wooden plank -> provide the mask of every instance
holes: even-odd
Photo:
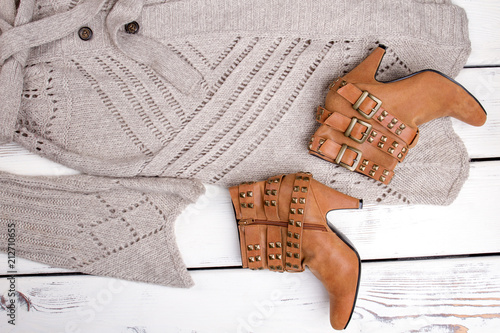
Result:
[[[21,258],[20,259],[19,254],[15,259],[15,269],[16,273],[13,275],[34,274],[38,274],[61,273],[72,273],[73,271],[56,267],[51,267],[51,266],[36,262]],[[0,275],[10,275],[8,265],[8,257],[6,253],[0,253]]]
[[[394,206],[368,205],[362,210],[343,210],[330,213],[328,219],[354,243],[363,259],[377,259],[479,253],[500,253],[500,226],[498,219],[500,209],[496,201],[500,194],[500,161],[472,163],[469,178],[456,201],[451,206],[428,206],[422,205]],[[205,267],[241,265],[240,257],[230,199],[226,191],[215,187],[207,193],[207,201],[200,207],[193,206],[187,216],[182,216],[176,226],[177,241],[184,258],[189,267]],[[211,230],[214,226],[218,228],[215,232]]]
[[[476,127],[468,125],[453,118],[453,126],[456,133],[461,137],[465,144],[471,158],[488,158],[500,156],[500,93],[500,68],[466,68],[458,75],[457,80],[476,97],[483,106],[488,114],[487,120],[486,124],[481,127]]]
[[[88,276],[62,277],[16,277],[17,288],[27,299],[17,311],[16,332],[244,332],[332,332],[328,320],[328,296],[319,281],[308,271],[299,274],[279,273],[238,269],[192,271],[196,286],[190,289],[177,289]],[[470,258],[369,263],[364,263],[357,306],[351,322],[346,332],[470,332],[496,332],[500,326],[500,257]],[[0,317],[0,332],[11,332],[15,329],[7,324],[7,317],[3,313]],[[1,279],[0,290],[5,291],[9,288],[7,279]]]
[[[467,14],[469,22],[469,37],[471,41],[472,51],[466,66],[477,66],[496,65],[500,64],[500,36],[498,32],[500,31],[500,2],[489,0],[452,0],[453,3],[464,8]]]
[[[47,176],[59,176],[77,174],[79,173],[77,171],[45,158],[39,156],[30,152],[16,143],[8,143],[0,145],[0,171],[1,171],[30,176],[42,175]]]
[[[497,199],[500,195],[500,161],[472,163],[469,178],[455,202],[449,206],[410,205],[406,206],[367,206],[359,212],[338,211],[331,213],[329,217],[341,231],[345,233],[356,246],[362,258],[367,259],[395,258],[480,253],[500,253],[500,231],[499,216],[500,210]]]
[[[484,253],[500,253],[500,226],[498,219],[500,209],[496,199],[500,196],[500,161],[473,163],[469,178],[456,201],[451,206],[393,206],[367,205],[361,210],[331,212],[328,217],[333,224],[351,240],[364,260],[378,259]],[[188,267],[208,267],[237,266],[241,265],[236,226],[229,194],[227,190],[216,186],[207,186],[207,193],[181,215],[176,223],[176,235],[179,248]],[[18,260],[17,269],[20,274],[60,271],[26,261]],[[6,274],[7,265],[0,265],[0,274]],[[0,262],[7,262],[5,254],[1,254]]]

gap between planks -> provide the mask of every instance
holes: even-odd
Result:
[[[310,271],[297,274],[237,269],[190,272],[195,281],[195,287],[188,289],[171,288],[92,276],[56,277],[20,277],[16,279],[17,288],[26,298],[27,304],[20,301],[18,330],[24,331],[37,326],[36,332],[68,332],[68,326],[71,332],[136,332],[130,328],[141,328],[140,332],[262,332],[332,332],[328,322],[329,305],[327,292]],[[456,333],[458,327],[469,333],[496,333],[500,323],[500,256],[483,258],[470,258],[393,262],[364,263],[357,305],[352,321],[345,332],[431,332]],[[1,279],[0,290],[7,290],[8,280]],[[6,320],[0,320],[0,331],[5,332]]]

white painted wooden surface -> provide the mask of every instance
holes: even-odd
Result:
[[[465,87],[478,99],[488,113],[488,118],[486,124],[479,128],[470,126],[453,118],[453,125],[456,132],[459,133],[467,148],[471,158],[491,158],[500,156],[500,119],[500,93],[500,67],[489,67],[487,68],[467,68],[462,71],[456,79]],[[498,38],[500,41],[500,32]],[[498,19],[500,22],[500,15]]]
[[[500,64],[500,39],[497,34],[500,30],[500,18],[499,11],[500,3],[496,0],[452,0],[453,3],[463,7],[466,11],[469,21],[469,37],[471,41],[472,51],[466,66],[483,66],[496,65]]]
[[[189,290],[168,288],[89,276],[45,276],[17,278],[18,289],[26,300],[19,311],[18,332],[194,332],[200,333],[223,332],[279,332],[302,333],[332,332],[328,321],[329,303],[322,284],[308,271],[298,274],[282,274],[265,271],[250,272],[242,269],[196,271],[192,273],[196,286]],[[357,306],[351,322],[346,332],[442,332],[497,333],[500,326],[500,257],[426,260],[368,263],[364,264]],[[1,279],[0,289],[6,289],[7,280]]]
[[[331,213],[328,218],[356,245],[364,261],[359,300],[352,320],[346,332],[496,332],[500,332],[500,206],[497,202],[500,195],[500,0],[453,0],[466,9],[469,18],[472,53],[466,67],[457,79],[478,98],[488,112],[488,123],[479,129],[454,121],[455,130],[462,136],[472,158],[489,160],[472,163],[471,174],[456,202],[447,207],[417,206],[369,206],[360,211],[347,211]],[[16,327],[8,325],[5,309],[0,307],[0,332],[283,332],[331,332],[328,322],[328,300],[322,286],[309,272],[298,274],[281,274],[222,267],[241,265],[234,221],[227,190],[214,186],[208,186],[206,195],[184,213],[177,222],[176,235],[187,266],[206,269],[191,271],[197,285],[190,290],[168,288],[98,277],[76,275],[69,271],[18,259],[17,268],[20,275],[16,277],[17,289],[21,294]],[[0,170],[25,174],[66,175],[75,171],[35,156],[12,144],[0,146]],[[4,296],[8,288],[6,255],[0,254],[0,294]],[[212,229],[213,237],[204,237],[208,223]],[[398,260],[417,256],[420,260]],[[451,259],[443,256],[462,256]]]

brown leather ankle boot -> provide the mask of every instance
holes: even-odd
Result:
[[[360,64],[349,73],[333,82],[327,95],[325,107],[318,107],[317,120],[322,124],[311,139],[309,147],[310,153],[329,161],[366,175],[388,185],[394,174],[393,169],[406,157],[408,150],[416,145],[419,133],[418,126],[436,118],[450,116],[474,126],[482,126],[486,120],[486,113],[479,102],[463,87],[454,80],[435,70],[424,70],[390,82],[379,82],[374,78],[385,52],[385,47],[381,46],[374,51]]]
[[[359,255],[345,237],[330,228],[326,220],[326,215],[330,210],[341,209],[361,209],[361,201],[336,191],[314,180],[309,172],[271,177],[267,180],[253,183],[245,183],[229,188],[238,223],[243,267],[253,269],[268,269],[278,272],[302,272],[306,265],[326,288],[330,297],[330,322],[334,329],[345,329],[353,313],[359,284],[361,266]]]

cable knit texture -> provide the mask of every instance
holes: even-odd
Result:
[[[389,46],[378,74],[379,81],[394,79],[422,69],[432,68],[455,77],[465,63],[470,50],[465,11],[447,1],[430,0],[396,1],[213,0],[149,1],[115,0],[35,0],[31,9],[23,8],[23,0],[15,23],[2,20],[0,42],[2,101],[0,140],[12,140],[38,154],[93,176],[75,176],[71,179],[32,180],[3,175],[2,219],[28,222],[31,210],[43,203],[47,218],[37,221],[37,225],[61,224],[68,234],[56,233],[46,245],[26,243],[23,253],[35,260],[92,273],[166,284],[189,285],[184,274],[177,279],[166,270],[181,271],[182,266],[172,231],[172,222],[184,206],[202,193],[200,182],[231,186],[245,181],[262,180],[274,174],[309,171],[320,181],[340,191],[370,203],[447,205],[453,201],[468,175],[468,156],[462,142],[454,132],[448,119],[438,119],[422,126],[419,143],[398,167],[392,183],[386,186],[309,155],[307,149],[308,140],[318,126],[314,119],[316,106],[323,103],[330,82],[355,67],[380,43]],[[169,190],[151,197],[140,185],[131,189],[115,179],[116,186],[104,191],[91,191],[94,182],[111,182],[105,177],[139,177],[154,177]],[[45,37],[21,42],[19,32],[30,32],[37,22],[45,22]],[[81,185],[91,193],[74,192],[72,188],[44,189],[51,184],[76,182],[82,177]],[[144,209],[118,215],[110,214],[109,208],[96,209],[103,201],[125,210],[137,204]],[[136,251],[144,251],[140,264],[133,268],[123,266]],[[84,26],[92,30],[93,38],[85,42],[78,37],[78,29]],[[123,24],[136,20],[140,28],[137,34],[126,34]],[[130,225],[141,237],[157,230],[161,237],[149,237],[130,245],[134,237]],[[168,243],[163,261],[146,255]],[[67,256],[51,254],[50,246],[66,246]],[[39,237],[38,229],[25,227],[26,237]],[[89,251],[81,256],[70,256],[71,252],[89,246]],[[67,190],[71,195],[54,205],[50,200],[64,195]],[[122,244],[130,244],[119,256],[112,251]],[[107,233],[115,235],[108,245],[100,239]],[[24,200],[5,200],[13,193]],[[141,273],[145,264],[152,276]],[[61,29],[56,29],[63,19],[67,21]],[[140,227],[142,218],[150,228]],[[192,193],[179,194],[186,189],[192,189]],[[71,239],[79,239],[77,248]],[[164,212],[152,211],[151,205]],[[152,265],[166,265],[155,270]]]

